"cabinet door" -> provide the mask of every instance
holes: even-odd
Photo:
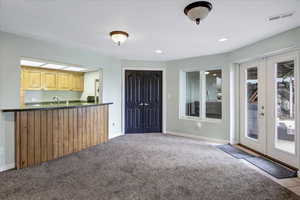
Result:
[[[43,75],[44,89],[47,90],[57,90],[57,72],[53,72],[49,71],[50,72],[44,72]]]
[[[23,79],[24,86],[24,90],[41,90],[42,88],[42,72],[38,70],[24,70],[24,81]]]
[[[79,75],[78,78],[78,87],[79,91],[84,91],[84,75]]]
[[[74,74],[72,80],[73,78],[72,85],[73,86],[72,89],[74,91],[83,91],[84,89],[84,76],[81,74]]]
[[[58,90],[71,90],[71,75],[68,73],[59,72],[58,75]]]

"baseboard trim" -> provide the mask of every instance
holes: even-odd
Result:
[[[227,140],[223,140],[212,138],[202,136],[194,135],[187,133],[181,133],[177,132],[167,131],[166,135],[167,134],[177,136],[185,137],[194,139],[203,140],[211,142],[214,142],[223,144],[227,144],[230,142]]]
[[[0,166],[0,172],[6,171],[12,169],[16,168],[15,167],[15,165],[13,162],[12,164],[8,164],[6,165]]]

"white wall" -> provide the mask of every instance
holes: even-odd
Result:
[[[198,137],[205,137],[219,140],[223,140],[235,142],[239,140],[239,107],[238,78],[239,76],[237,66],[235,63],[245,61],[273,53],[277,53],[281,50],[285,50],[292,47],[296,48],[300,48],[300,27],[291,30],[275,36],[225,54],[207,56],[171,61],[167,62],[167,91],[168,95],[167,118],[167,127],[168,132],[182,133],[186,135],[190,135]],[[202,127],[198,127],[198,121],[179,119],[179,74],[180,70],[188,69],[198,67],[201,69],[207,69],[210,67],[215,67],[217,66],[222,66],[224,71],[223,74],[223,103],[222,105],[223,119],[222,123],[215,123],[200,121]]]
[[[272,37],[255,43],[233,51],[228,54],[231,70],[234,71],[233,75],[238,82],[239,80],[239,76],[238,65],[235,63],[239,63],[267,56],[274,54],[279,54],[283,51],[292,50],[299,50],[300,46],[300,27],[293,29],[274,36]],[[234,107],[232,107],[231,114],[235,115],[235,120],[231,121],[232,141],[239,142],[239,131],[240,127],[239,116],[239,89],[238,85],[233,85],[230,89],[234,90],[231,96],[236,96],[232,99]]]
[[[273,53],[280,52],[280,50],[286,49],[292,47],[300,48],[300,27],[293,29],[274,36],[270,38],[263,40],[247,46],[233,51],[229,53],[228,52],[229,59],[231,63],[241,62],[256,58],[256,57],[260,57],[266,54],[273,52]]]
[[[19,36],[2,32],[0,32],[0,104],[2,108],[13,107],[17,107],[19,103],[20,75],[20,70],[19,65],[21,57],[25,57],[34,58],[57,61],[62,63],[77,64],[94,69],[97,68],[104,68],[104,87],[107,87],[104,91],[104,102],[113,102],[114,104],[110,106],[110,115],[109,119],[110,137],[118,135],[121,131],[121,62],[117,59],[100,55],[95,52],[58,45],[51,44],[46,42]],[[0,113],[0,170],[2,169],[11,168],[14,164],[14,138],[13,115]]]
[[[229,115],[228,113],[229,104],[228,97],[229,79],[229,75],[228,58],[226,54],[219,54],[221,55],[207,56],[194,58],[181,60],[171,61],[167,62],[167,103],[167,132],[188,134],[194,136],[212,138],[220,140],[228,140],[228,134],[227,127]],[[216,67],[220,67],[223,71],[223,87],[222,89],[223,93],[222,110],[223,118],[221,122],[217,122],[199,121],[192,120],[180,119],[179,112],[179,98],[180,100],[179,81],[180,81],[179,76],[181,70],[189,70],[191,69],[208,70]]]
[[[152,61],[148,61],[132,60],[122,60],[122,66],[123,68],[127,67],[142,68],[165,68],[166,66],[166,62]]]

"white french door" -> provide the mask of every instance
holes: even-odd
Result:
[[[240,91],[241,99],[240,103],[241,107],[241,120],[240,143],[264,154],[298,168],[299,166],[298,150],[299,142],[299,88],[299,75],[298,52],[271,57],[254,62],[241,64],[240,67]]]
[[[268,81],[267,85],[269,85],[268,89],[266,92],[268,99],[268,104],[267,109],[268,113],[267,128],[268,126],[267,149],[268,155],[295,167],[299,167],[298,151],[297,151],[299,142],[297,142],[299,135],[299,112],[297,112],[299,101],[298,95],[299,91],[299,82],[298,84],[299,72],[298,57],[297,52],[293,53],[272,57],[267,60],[268,74]]]
[[[263,63],[263,59],[258,61],[249,63],[242,64],[240,70],[240,78],[241,82],[240,86],[241,102],[241,110],[240,114],[241,118],[241,132],[240,139],[242,144],[264,154],[266,153],[266,141],[265,108],[265,84],[266,86],[265,77],[265,71],[266,69]]]

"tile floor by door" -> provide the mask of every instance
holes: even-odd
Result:
[[[240,158],[240,162],[242,162],[249,166],[250,167],[256,170],[260,173],[268,177],[274,181],[278,183],[284,187],[285,187],[295,193],[300,196],[300,177],[296,178],[278,179],[272,176],[255,166],[245,160],[241,159]],[[254,152],[253,152],[248,149],[242,147],[238,145],[235,146],[249,153],[255,155],[259,155]]]

